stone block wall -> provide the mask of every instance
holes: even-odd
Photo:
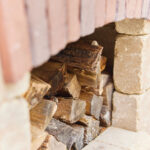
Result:
[[[150,73],[149,75],[150,67],[149,63],[150,57],[150,36],[149,32],[150,26],[150,22],[142,19],[138,20],[135,19],[131,20],[127,19],[116,23],[116,29],[119,34],[116,40],[115,46],[114,65],[114,73],[113,75],[115,88],[116,90],[113,96],[113,118],[112,122],[113,126],[118,127],[129,130],[136,131],[144,131],[150,133],[149,127],[150,125]]]

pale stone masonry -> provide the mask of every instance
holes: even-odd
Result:
[[[141,95],[131,95],[123,94],[118,92],[114,92],[113,99],[113,115],[112,124],[113,126],[129,130],[136,131],[144,131],[150,134],[150,90],[148,90],[148,91]]]
[[[148,89],[150,88],[150,72],[149,74],[150,67],[149,63],[150,57],[150,35],[138,36],[137,36],[120,35],[116,40],[115,50],[114,65],[114,79],[115,89],[120,92],[130,94],[140,94],[144,92]]]
[[[0,106],[0,119],[1,117],[0,126],[0,150],[10,150],[8,149],[15,150],[30,150],[30,139],[31,141],[30,132],[30,125],[29,116],[28,105],[26,101],[22,98],[17,98],[19,99],[12,99],[3,101]]]
[[[130,35],[137,35],[150,34],[150,21],[145,19],[124,19],[124,20],[117,22],[116,23],[116,28],[117,32]]]
[[[122,129],[111,127],[107,129],[94,140],[91,142],[85,147],[81,150],[149,150],[150,148],[150,135],[147,134],[143,132],[135,132],[129,131]]]

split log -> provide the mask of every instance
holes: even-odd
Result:
[[[104,56],[101,57],[100,66],[100,71],[102,72],[106,67],[107,58]]]
[[[49,122],[52,118],[54,114],[55,113],[57,108],[56,103],[52,101],[46,100],[44,100],[44,99],[40,101],[34,108],[30,110],[30,115],[31,125],[36,127],[42,131],[44,131],[47,126]]]
[[[85,125],[85,131],[84,140],[84,144],[87,144],[99,135],[100,131],[100,126],[99,128],[100,123],[97,119],[96,121],[92,116],[83,115],[85,116],[79,120],[79,124],[80,123],[84,125]]]
[[[81,86],[85,86],[95,88],[97,88],[98,76],[100,74],[96,74],[93,72],[88,71],[81,69],[80,69],[73,67],[67,66],[67,69],[69,73],[76,74],[78,80]]]
[[[78,135],[77,134],[77,139],[73,147],[74,150],[81,150],[83,148],[84,144],[84,127],[80,125],[75,124],[73,125],[72,126],[75,131],[77,131]]]
[[[38,104],[39,101],[43,98],[50,88],[51,86],[47,83],[42,80],[36,76],[32,75],[31,77],[30,86],[28,90],[24,95],[24,96],[28,102],[29,104],[29,109],[31,109],[37,104]]]
[[[58,108],[54,116],[54,117],[62,120],[68,123],[74,123],[76,122],[84,115],[85,111],[86,105],[85,101],[75,99],[71,98],[60,98],[59,96],[58,101],[57,108],[58,106]]]
[[[72,43],[68,45],[66,49],[61,52],[57,55],[51,58],[53,60],[60,62],[65,63],[70,66],[78,68],[82,70],[84,70],[94,72],[97,74],[100,70],[100,61],[103,47],[99,45],[96,46],[91,44],[90,42],[86,41],[77,41],[79,42]]]
[[[79,98],[81,87],[77,79],[76,75],[72,74],[67,74],[65,77],[65,82],[63,87],[59,92],[58,90],[57,95],[65,97],[70,97],[70,96],[74,98]]]
[[[54,136],[50,135],[48,135],[43,143],[38,150],[67,150],[66,145],[61,142],[57,141]]]
[[[37,68],[32,71],[32,73],[51,85],[51,88],[49,92],[50,97],[51,95],[55,95],[57,92],[58,91],[63,88],[64,82],[64,77],[66,72],[66,68],[65,64],[60,63],[56,62],[51,62],[53,61],[46,63],[40,67]]]
[[[112,115],[110,110],[108,106],[103,105],[102,108],[101,114],[100,117],[100,125],[104,127],[108,127],[111,126],[111,120],[112,116],[111,118]]]
[[[82,100],[84,100],[86,103],[86,114],[91,115],[98,120],[99,120],[100,116],[101,109],[103,104],[103,98],[102,96],[98,96],[94,94],[91,92],[82,91],[79,98]]]
[[[46,130],[49,134],[54,136],[57,140],[65,144],[66,146],[67,144],[67,149],[70,150],[71,150],[71,149],[75,144],[78,139],[78,134],[80,134],[76,131],[78,130],[76,130],[70,126],[58,120],[54,119],[52,119],[49,124]]]
[[[37,135],[36,136],[32,135],[31,149],[32,150],[36,150],[41,146],[48,134],[47,132],[43,132]]]
[[[112,81],[111,76],[107,73],[102,73],[101,75],[100,73],[98,86],[99,92],[98,91],[99,95],[102,95],[104,87],[108,84],[108,82]]]
[[[108,106],[110,111],[112,110],[112,100],[113,96],[114,86],[112,82],[109,82],[104,88],[102,95],[104,98],[103,104],[107,106]]]

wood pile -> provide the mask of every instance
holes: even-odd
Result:
[[[107,58],[102,55],[102,47],[95,41],[86,41],[80,40],[80,41],[70,44],[62,51],[57,55],[52,57],[48,62],[32,71],[30,87],[24,96],[27,100],[29,104],[32,139],[32,150],[66,150],[66,148],[69,150],[75,149],[76,150],[80,150],[91,141],[95,138],[107,127],[111,125],[112,98],[113,88],[114,90],[113,83],[111,77],[108,73],[101,73],[105,69]]]

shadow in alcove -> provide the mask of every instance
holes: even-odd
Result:
[[[82,37],[83,40],[83,38],[89,40],[94,40],[98,41],[99,44],[103,46],[103,56],[107,57],[107,63],[105,71],[106,71],[112,74],[113,73],[113,69],[114,55],[115,40],[116,40],[117,33],[115,29],[115,23],[112,23],[108,24],[102,27],[96,29],[94,33],[85,37]]]

